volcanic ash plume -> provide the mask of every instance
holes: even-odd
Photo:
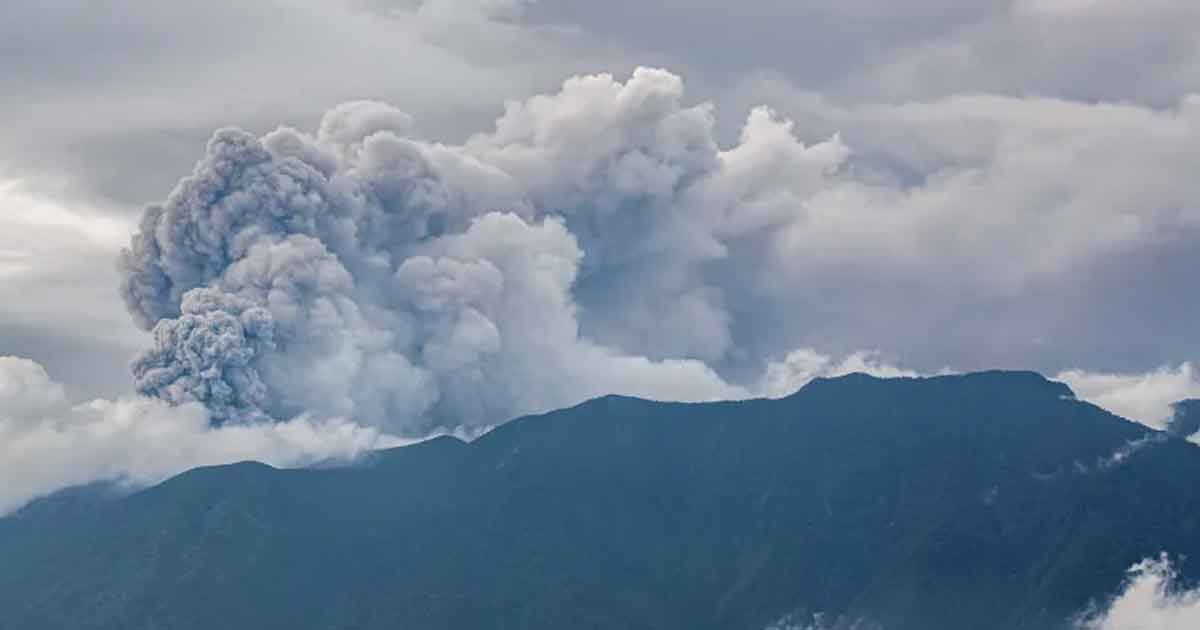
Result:
[[[737,147],[718,148],[708,105],[684,107],[681,80],[663,71],[639,69],[626,84],[604,75],[570,79],[558,93],[508,105],[493,131],[453,146],[417,138],[411,117],[378,102],[348,103],[328,112],[315,135],[283,127],[261,138],[233,128],[216,132],[192,175],[181,181],[163,204],[149,207],[122,261],[124,298],[135,321],[154,332],[154,345],[134,361],[137,392],[175,403],[203,402],[218,423],[240,423],[310,414],[354,419],[404,434],[482,426],[609,392],[688,400],[747,396],[714,371],[731,357],[740,326],[729,303],[748,299],[752,288],[738,270],[765,263],[764,239],[802,200],[830,180],[847,152],[837,139],[807,148],[794,138],[789,125],[763,109],[753,111]]]

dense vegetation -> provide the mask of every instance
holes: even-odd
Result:
[[[101,487],[79,489],[40,501],[0,523],[0,630],[346,629],[762,629],[783,618],[861,621],[897,630],[1060,628],[1071,615],[1117,591],[1128,565],[1164,550],[1200,559],[1200,450],[1176,437],[1155,433],[1074,399],[1066,387],[1030,373],[995,373],[887,381],[860,375],[815,381],[788,399],[672,405],[613,396],[507,424],[469,445],[448,437],[377,454],[356,468],[281,470],[250,463],[192,471],[136,495],[118,496]]]

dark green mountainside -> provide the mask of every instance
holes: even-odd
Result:
[[[962,376],[882,380],[860,375],[818,380],[785,400],[676,405],[609,396],[565,410],[514,421],[469,444],[446,437],[374,455],[366,465],[342,469],[281,470],[250,463],[191,471],[152,489],[121,497],[88,487],[40,501],[0,523],[0,630],[253,630],[708,629],[761,630],[782,618],[860,621],[892,630],[1036,629],[1064,627],[1069,616],[1117,592],[1129,564],[1164,551],[1200,559],[1200,449],[1075,400],[1066,387],[1033,374],[990,372]]]

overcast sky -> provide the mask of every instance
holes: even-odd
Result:
[[[798,347],[837,357],[868,350],[915,371],[1009,367],[1137,374],[1191,361],[1200,351],[1200,298],[1194,289],[1200,222],[1200,77],[1200,4],[1184,0],[860,0],[842,1],[744,0],[736,5],[708,0],[324,0],[182,0],[157,4],[125,0],[16,1],[0,6],[0,352],[41,362],[78,399],[129,393],[131,358],[152,344],[121,302],[115,260],[147,203],[161,202],[198,160],[213,129],[234,125],[262,135],[284,124],[313,132],[324,113],[345,100],[384,101],[413,116],[415,137],[453,145],[492,131],[507,102],[558,92],[568,77],[606,72],[623,84],[637,66],[662,67],[683,80],[682,108],[711,102],[715,140],[723,150],[737,145],[751,108],[766,104],[807,147],[836,140],[847,154],[829,163],[835,180],[799,194],[772,238],[771,262],[748,256],[709,273],[705,287],[722,290],[728,340],[708,347],[693,339],[665,337],[648,318],[607,312],[600,303],[606,278],[588,269],[587,241],[577,294],[581,336],[653,359],[700,359],[739,386]],[[686,306],[641,301],[636,307],[688,313]],[[743,278],[762,299],[736,293],[733,277]],[[785,170],[772,178],[802,178]]]
[[[1173,401],[1200,397],[1200,290],[1200,1],[1178,0],[4,0],[0,13],[0,516],[54,490],[99,479],[151,484],[192,466],[254,459],[285,466],[342,458],[443,432],[470,438],[507,419],[612,392],[660,399],[701,400],[786,395],[815,377],[860,372],[896,377],[993,368],[1033,369],[1068,383],[1080,398],[1160,430],[1171,419]],[[1196,593],[1166,596],[1169,566],[1139,564],[1103,629],[1159,611],[1161,628],[1194,627]]]
[[[469,438],[512,417],[612,392],[660,399],[699,400],[787,395],[813,378],[857,371],[898,377],[993,368],[1035,369],[1069,384],[1080,398],[1157,429],[1169,422],[1174,400],[1200,397],[1200,296],[1194,275],[1200,255],[1200,3],[1187,0],[619,0],[17,0],[0,3],[0,476],[0,515],[61,487],[98,480],[152,483],[192,466],[255,459],[286,466],[340,457],[445,432]]]

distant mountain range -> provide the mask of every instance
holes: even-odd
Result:
[[[1077,400],[1066,386],[1026,372],[989,372],[918,379],[878,379],[863,375],[817,380],[786,399],[675,405],[613,396],[508,423],[469,444],[447,437],[376,454],[357,466],[283,471],[252,463],[194,470],[141,493],[121,494],[103,486],[76,489],[38,501],[0,523],[0,630],[366,630],[599,629],[760,630],[821,620],[825,626],[917,630],[1040,630],[1066,627],[1072,616],[1118,592],[1127,566],[1163,551],[1200,559],[1200,450],[1172,432],[1157,433]],[[1184,562],[1183,580],[1200,574]]]

